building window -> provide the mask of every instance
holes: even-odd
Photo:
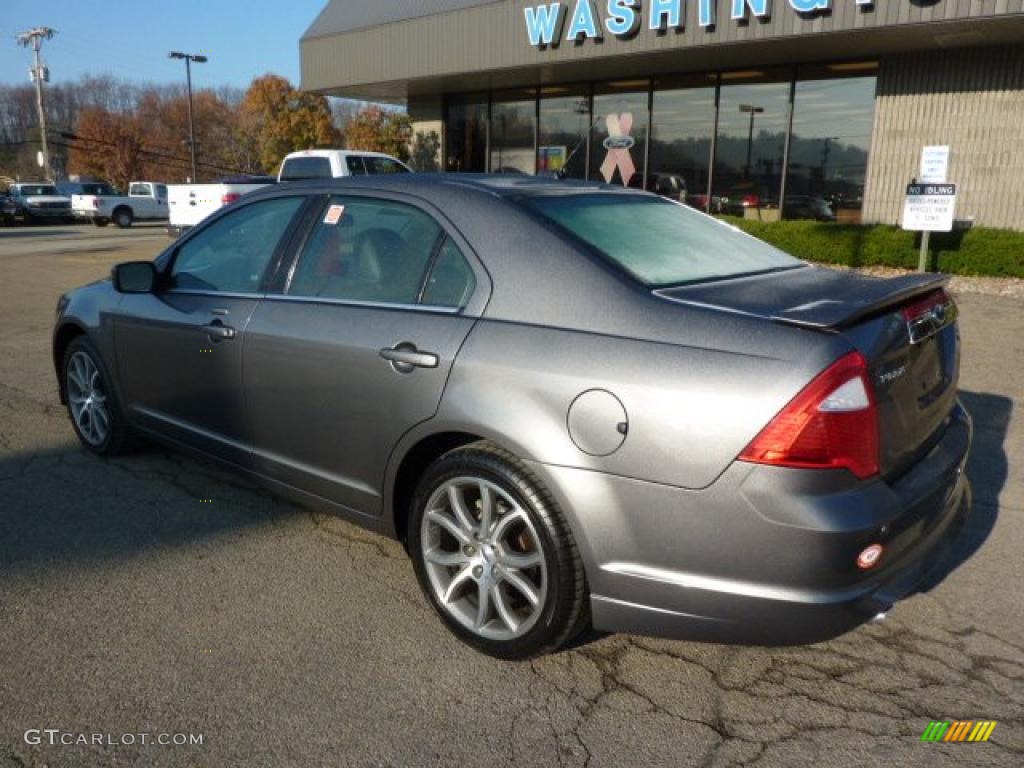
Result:
[[[488,113],[488,96],[453,96],[448,99],[446,122],[446,170],[450,172],[486,172]]]
[[[584,179],[587,173],[588,139],[591,123],[591,113],[589,89],[562,87],[542,88],[539,105],[539,137],[537,163],[538,173],[549,175],[557,173],[569,178]]]
[[[866,62],[800,68],[795,89],[793,122],[784,211],[784,217],[860,224],[873,123],[877,62]]]
[[[494,95],[491,112],[490,171],[494,173],[519,173],[533,175],[536,170],[536,135],[537,111],[536,92],[531,90]]]
[[[654,89],[647,189],[665,196],[676,197],[671,193],[677,189],[684,201],[701,210],[707,210],[712,146],[715,131],[716,75],[704,75],[689,78],[657,81]]]
[[[650,83],[646,80],[602,84],[596,87],[594,95],[590,167],[589,178],[612,184],[642,188],[644,184],[649,120]]]
[[[486,95],[449,97],[446,121],[446,167],[448,171],[538,174],[602,181],[644,189],[706,211],[768,221],[784,218],[860,223],[873,122],[878,63],[856,61],[782,69],[735,71],[661,78],[653,83],[645,79],[576,86],[554,85]]]
[[[715,155],[712,210],[744,217],[777,220],[789,114],[791,72],[723,72],[719,103],[718,130]]]

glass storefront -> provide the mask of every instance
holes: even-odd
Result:
[[[491,109],[490,171],[497,173],[519,173],[533,175],[536,169],[536,142],[537,104],[535,91],[531,89],[526,91],[495,94]]]
[[[656,81],[654,88],[647,190],[670,197],[670,190],[678,189],[686,202],[702,210],[707,210],[710,177],[710,161],[715,130],[717,75],[706,75],[680,79]]]
[[[649,81],[641,80],[632,82],[612,83],[596,87],[593,101],[592,146],[589,178],[616,184],[641,188],[644,182],[649,116]]]
[[[445,168],[448,172],[482,172],[487,170],[488,122],[489,100],[487,94],[476,96],[466,96],[452,97],[448,99],[445,139],[445,151],[446,155]]]
[[[793,126],[786,192],[785,217],[860,224],[868,159],[872,134],[877,63],[800,68],[795,90]]]
[[[587,178],[588,137],[591,121],[591,112],[589,88],[552,87],[542,89],[539,104],[539,141],[537,151],[537,172],[545,175],[560,174],[568,178]]]
[[[723,73],[719,98],[718,127],[712,189],[712,210],[739,216],[749,215],[748,211],[777,211],[783,171],[791,86],[788,74],[757,72]],[[777,214],[759,213],[759,218],[777,218]]]
[[[456,171],[538,174],[596,180],[645,189],[710,212],[773,221],[780,218],[859,223],[873,123],[877,62],[843,62],[778,70],[748,70],[571,86],[552,86],[486,95],[448,97],[446,119],[446,169]]]

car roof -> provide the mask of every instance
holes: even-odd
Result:
[[[291,153],[286,156],[285,160],[303,157],[331,157],[335,156],[343,158],[350,156],[368,156],[381,157],[391,159],[398,159],[384,153],[371,151],[353,150],[325,149],[311,149]]]
[[[555,179],[513,174],[423,173],[413,174],[366,175],[328,179],[317,179],[283,183],[276,188],[278,193],[288,189],[316,191],[334,191],[357,190],[407,193],[440,202],[449,197],[460,198],[468,191],[499,198],[515,198],[545,196],[564,196],[596,192],[626,195],[642,195],[649,198],[648,193],[630,188],[591,181]],[[262,190],[262,194],[269,194],[269,190]]]

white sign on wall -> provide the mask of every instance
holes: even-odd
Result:
[[[927,232],[951,232],[954,225],[956,202],[956,184],[913,184],[908,186],[903,216],[903,230]]]
[[[948,174],[950,155],[950,146],[928,146],[923,149],[921,158],[920,173],[918,180],[921,184],[946,184],[948,180]]]

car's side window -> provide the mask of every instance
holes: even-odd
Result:
[[[360,156],[350,156],[352,155],[346,157],[346,164],[350,174],[354,176],[361,175],[366,175],[366,169],[364,165],[363,160]]]
[[[424,290],[422,303],[433,306],[457,308],[463,307],[472,295],[476,285],[476,280],[472,269],[461,251],[451,238],[446,238]]]
[[[393,201],[364,198],[333,198],[310,237],[288,287],[288,294],[294,296],[380,303],[415,304],[442,235],[442,229],[430,216],[414,207]]]
[[[257,293],[264,274],[291,220],[305,198],[294,196],[271,199],[250,204],[221,218],[184,243],[177,252],[171,272],[171,288],[186,291],[211,291],[229,293]]]
[[[408,169],[393,159],[385,157],[371,156],[365,156],[364,160],[367,169],[367,173],[371,175],[384,175],[408,173]]]
[[[149,184],[139,183],[135,184],[130,184],[129,196],[138,197],[148,197],[151,193]]]

